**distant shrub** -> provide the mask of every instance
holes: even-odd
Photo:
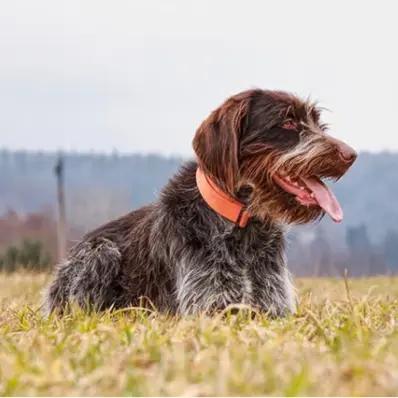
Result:
[[[38,241],[34,241],[26,239],[22,242],[20,246],[16,246],[14,245],[7,248],[3,255],[0,255],[0,270],[8,272],[12,272],[16,270],[23,269],[41,270],[49,267],[51,263],[51,256],[44,250],[42,242]]]

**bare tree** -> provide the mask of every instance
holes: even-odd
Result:
[[[58,208],[57,231],[58,260],[59,261],[64,259],[66,255],[66,219],[65,202],[64,179],[64,160],[62,154],[59,154],[55,167],[54,171],[56,176],[57,182],[57,196]]]

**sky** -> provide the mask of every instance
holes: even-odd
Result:
[[[89,0],[3,0],[0,9],[0,148],[38,150],[63,150],[128,153],[137,152],[188,156],[192,154],[191,141],[196,129],[202,120],[227,97],[242,90],[255,87],[290,91],[305,98],[310,97],[326,108],[323,119],[331,125],[330,133],[360,150],[377,151],[385,150],[398,151],[398,141],[396,116],[398,85],[398,46],[397,1],[332,1],[302,0],[298,1],[170,0],[113,1]]]

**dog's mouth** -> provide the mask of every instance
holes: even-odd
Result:
[[[307,178],[308,177],[302,177],[295,179],[293,179],[288,176],[283,176],[280,174],[275,174],[273,178],[276,183],[285,191],[295,196],[295,198],[301,205],[308,206],[318,206],[324,210],[335,222],[341,222],[343,218],[343,211],[337,199],[333,193],[321,179],[315,176]]]

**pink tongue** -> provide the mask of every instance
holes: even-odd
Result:
[[[331,218],[336,222],[341,222],[343,218],[343,212],[339,203],[337,199],[333,193],[328,189],[328,187],[319,180],[315,178],[302,178],[302,179],[310,190],[312,191],[318,204],[324,211],[328,213]]]

